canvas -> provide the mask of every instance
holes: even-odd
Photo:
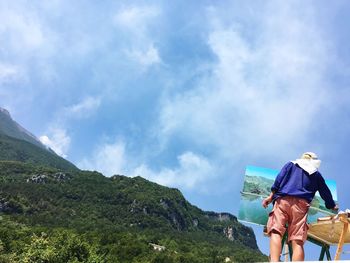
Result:
[[[270,194],[272,185],[280,170],[275,170],[266,168],[251,166],[247,166],[246,168],[243,188],[241,192],[241,197],[238,218],[239,220],[260,225],[266,225],[269,213],[272,209],[272,203],[266,209],[262,207],[262,200]],[[308,215],[308,223],[316,222],[317,218],[327,216],[334,214],[332,211],[326,208],[324,202],[317,192],[311,204]],[[332,180],[325,180],[327,185],[331,191],[334,200],[337,201],[336,181]]]

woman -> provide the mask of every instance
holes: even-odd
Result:
[[[293,254],[292,261],[304,261],[304,249],[303,247],[307,237],[307,215],[310,204],[317,191],[319,191],[321,197],[325,202],[326,208],[330,209],[337,210],[338,208],[333,199],[332,195],[321,174],[318,170],[321,162],[315,153],[311,152],[306,152],[297,160],[289,162],[285,165],[277,176],[274,183],[271,188],[271,194],[263,200],[262,205],[265,209],[272,201],[274,205],[272,212],[269,215],[267,226],[267,232],[270,237],[270,259],[273,263],[279,261],[282,247],[282,238],[285,232],[288,231],[288,242],[292,243]]]

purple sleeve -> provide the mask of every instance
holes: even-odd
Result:
[[[281,183],[283,179],[286,175],[293,164],[294,163],[290,162],[284,165],[284,166],[279,173],[276,178],[273,185],[272,184],[271,191],[273,192],[277,192],[279,190],[280,186]]]
[[[326,208],[331,209],[335,207],[335,203],[334,201],[330,190],[326,184],[324,179],[320,174],[318,182],[318,190],[322,199],[326,202],[325,203]]]

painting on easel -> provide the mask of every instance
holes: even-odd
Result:
[[[245,174],[243,189],[241,192],[241,197],[238,218],[239,220],[260,225],[266,225],[269,213],[272,209],[272,205],[265,209],[261,205],[263,199],[269,195],[271,191],[271,187],[273,184],[275,179],[279,172],[280,171],[266,168],[251,166],[247,166]],[[308,215],[308,223],[316,222],[318,218],[335,214],[332,211],[326,208],[324,202],[317,192],[311,204]],[[325,180],[327,185],[331,191],[334,200],[337,201],[336,181],[332,180]]]

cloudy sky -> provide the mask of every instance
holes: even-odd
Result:
[[[266,1],[187,1],[93,1],[10,1],[2,0],[0,4],[0,106],[9,110],[14,119],[61,155],[83,169],[97,170],[108,176],[119,174],[134,176],[138,175],[167,186],[179,188],[190,202],[206,210],[225,211],[237,214],[245,167],[251,165],[280,169],[287,161],[297,158],[303,151],[315,151],[323,161],[321,171],[324,177],[338,181],[338,198],[341,209],[350,208],[349,177],[347,166],[349,162],[350,66],[350,33],[348,29],[350,5],[348,1]]]

